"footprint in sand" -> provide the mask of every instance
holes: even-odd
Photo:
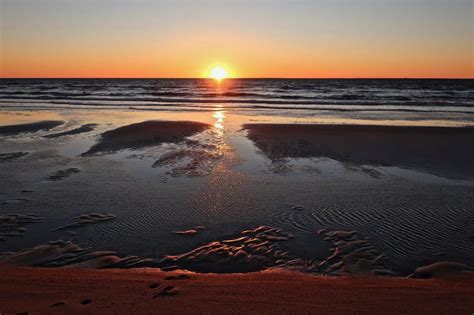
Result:
[[[52,307],[57,307],[64,306],[65,304],[65,302],[59,301],[61,302],[57,302],[49,306]]]
[[[85,299],[80,302],[82,305],[86,305],[91,303],[93,301],[90,299]]]
[[[153,283],[149,285],[149,288],[152,289],[156,288],[161,284],[159,283]]]
[[[110,214],[94,213],[91,213],[87,214],[82,214],[78,216],[73,218],[71,223],[69,224],[64,225],[51,230],[52,231],[57,231],[67,229],[77,228],[88,225],[100,223],[112,220],[114,220],[117,216]]]

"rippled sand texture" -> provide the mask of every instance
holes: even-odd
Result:
[[[28,214],[24,215],[20,214],[6,214],[4,215],[0,215],[0,241],[7,241],[9,238],[17,236],[23,236],[26,230],[27,225],[40,222],[44,220],[44,218],[39,216],[35,214]]]
[[[0,253],[0,264],[7,266],[11,265],[16,266],[47,267],[57,267],[80,268],[96,269],[101,268],[121,268],[144,267],[155,267],[157,266],[152,259],[141,259],[135,256],[119,257],[116,252],[108,251],[94,251],[89,248],[83,248],[70,242],[62,241],[55,241],[47,244],[40,245],[18,252],[6,252]]]

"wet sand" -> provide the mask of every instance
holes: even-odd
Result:
[[[387,165],[405,157],[384,142],[402,146],[416,138],[429,139],[433,145],[446,147],[449,136],[455,151],[463,144],[469,157],[471,128],[455,128],[331,125],[246,124],[247,133],[241,131],[242,123],[251,119],[231,121],[225,135],[221,115],[214,114],[217,125],[203,119],[183,120],[182,114],[165,121],[152,116],[147,121],[141,113],[135,119],[124,115],[114,124],[99,123],[90,134],[57,140],[27,135],[22,139],[6,139],[9,153],[1,153],[2,169],[9,184],[5,184],[0,205],[7,215],[1,228],[2,251],[0,260],[23,266],[72,266],[109,268],[156,267],[204,272],[251,272],[277,267],[320,274],[341,275],[353,274],[410,275],[418,267],[437,262],[455,262],[472,266],[472,235],[470,231],[472,196],[471,184],[439,178],[432,184],[402,180],[379,168],[356,167],[355,162]],[[314,156],[328,156],[351,162],[327,164],[316,159],[312,167],[322,170],[317,174],[305,174],[306,169],[283,176],[268,172],[267,167],[279,160]],[[61,156],[61,147],[76,142],[84,141],[70,157]],[[134,150],[91,159],[81,157],[82,152],[110,153],[123,149]],[[69,130],[77,130],[96,120],[82,118],[73,124],[65,118]],[[43,219],[31,222],[19,220],[14,227],[10,221],[31,214]],[[389,156],[377,149],[385,147],[393,153]],[[262,159],[256,148],[264,152],[268,159]],[[129,170],[131,160],[140,166]],[[438,156],[422,156],[438,162]],[[353,153],[358,145],[367,149]],[[414,145],[414,153],[424,153]],[[379,160],[363,160],[369,155]],[[465,167],[465,173],[469,173],[473,167]],[[135,237],[121,237],[131,232]],[[452,163],[455,169],[461,163]],[[141,170],[147,177],[137,174]],[[142,237],[148,241],[137,242]]]
[[[44,136],[46,138],[57,138],[67,136],[76,135],[89,132],[94,130],[97,126],[97,124],[96,124],[90,123],[92,124],[85,124],[77,128],[63,132],[62,132],[51,134]]]
[[[157,269],[109,270],[91,270],[27,268],[1,268],[0,273],[0,311],[10,313],[126,313],[132,311],[136,313],[273,313],[329,313],[333,314],[364,313],[391,314],[470,314],[474,308],[474,277],[423,280],[417,279],[361,277],[341,277],[337,278],[313,276],[276,269],[263,272],[226,275],[185,273],[179,271],[171,273],[162,272]]]
[[[0,154],[0,162],[4,162],[13,160],[18,159],[27,155],[28,155],[28,152],[13,152],[9,153],[4,153]]]
[[[31,133],[43,130],[49,130],[61,125],[64,124],[64,121],[41,121],[37,122],[22,124],[18,124],[12,125],[0,126],[0,136],[6,136],[15,135],[23,133]]]
[[[89,156],[98,153],[110,153],[125,149],[138,149],[163,143],[178,143],[183,141],[188,137],[207,129],[211,126],[204,123],[188,121],[144,121],[144,122],[128,125],[104,132],[101,136],[100,141],[81,156]]]
[[[289,158],[300,158],[325,157],[344,162],[358,165],[391,166],[418,170],[436,175],[460,179],[474,179],[474,127],[426,127],[355,125],[314,125],[292,124],[245,124],[244,129],[248,130],[248,138],[273,161]]]

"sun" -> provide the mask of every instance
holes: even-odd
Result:
[[[211,69],[210,74],[210,78],[220,81],[224,79],[228,78],[228,74],[227,70],[222,67],[215,67]]]

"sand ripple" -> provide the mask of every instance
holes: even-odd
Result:
[[[17,236],[22,236],[26,231],[25,225],[41,222],[45,219],[44,218],[35,214],[25,214],[27,215],[19,214],[6,214],[0,216],[0,241],[5,241],[12,237]]]
[[[89,214],[83,214],[77,217],[73,218],[72,223],[61,226],[52,230],[52,231],[56,231],[66,229],[77,228],[92,224],[95,224],[105,222],[112,220],[116,218],[115,216],[111,214],[91,213]]]
[[[288,260],[288,254],[278,246],[278,242],[286,241],[293,237],[292,235],[276,228],[264,226],[255,229],[244,231],[234,239],[223,240],[210,243],[183,254],[174,256],[167,256],[159,263],[160,267],[166,267],[175,266],[178,268],[201,272],[228,273],[259,271],[283,263]]]
[[[83,248],[73,243],[60,240],[21,251],[17,252],[13,252],[0,253],[0,265],[30,266],[31,267],[52,267],[97,269],[102,268],[121,268],[144,267],[152,267],[157,265],[152,259],[141,259],[135,256],[119,257],[115,252],[107,251],[94,251],[89,248]]]
[[[429,202],[424,194],[420,200],[408,202],[402,199],[392,202],[387,202],[387,206],[382,206],[383,202],[372,199],[372,203],[361,198],[360,202],[344,202],[340,199],[331,206],[306,207],[304,211],[289,210],[276,214],[272,219],[272,224],[287,230],[309,234],[324,228],[331,230],[357,231],[361,235],[370,238],[377,251],[387,255],[386,265],[391,269],[402,274],[409,274],[418,266],[446,260],[458,261],[468,265],[472,264],[474,257],[474,236],[470,228],[474,221],[474,216],[467,209],[472,208],[472,204],[468,198],[464,200],[458,199],[459,205],[440,205],[433,207],[434,202]]]
[[[194,235],[198,233],[198,232],[206,227],[203,226],[197,226],[191,229],[185,230],[173,231],[174,234],[183,235]]]
[[[415,278],[446,278],[460,275],[465,274],[469,274],[474,275],[474,268],[458,263],[452,262],[448,262],[440,262],[432,264],[427,266],[423,266],[416,269],[414,273],[408,277]]]
[[[333,245],[331,255],[320,263],[318,266],[327,272],[334,272],[338,274],[364,274],[387,275],[393,275],[395,273],[387,269],[385,265],[386,256],[377,252],[370,240],[362,238],[356,231],[328,231],[323,229],[317,232],[319,234],[324,235],[326,240],[330,241]]]

